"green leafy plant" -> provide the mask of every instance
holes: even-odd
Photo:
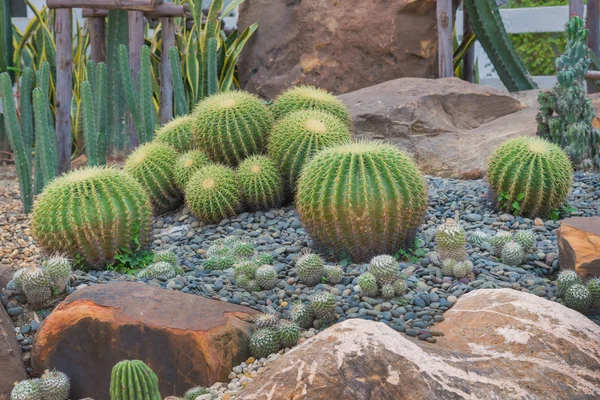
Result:
[[[427,253],[427,251],[421,247],[418,239],[415,239],[412,246],[406,249],[401,249],[397,251],[394,255],[395,258],[399,260],[404,260],[414,264],[419,262]]]
[[[142,269],[151,264],[154,256],[152,252],[147,250],[141,251],[138,249],[132,250],[125,248],[121,248],[115,256],[113,261],[107,265],[106,269],[118,272],[122,274],[134,275]]]

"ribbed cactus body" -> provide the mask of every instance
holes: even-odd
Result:
[[[44,400],[69,400],[70,385],[70,381],[67,375],[57,370],[52,370],[50,371],[45,371],[40,381],[40,391]]]
[[[588,282],[587,287],[587,288],[590,293],[592,300],[592,306],[598,308],[600,308],[600,278],[593,278]]]
[[[344,271],[343,270],[340,266],[336,265],[325,265],[324,270],[328,283],[333,284],[339,284],[342,279],[344,275]]]
[[[529,251],[534,248],[535,242],[535,233],[531,230],[521,230],[516,232],[514,236],[514,240],[521,245],[524,251]]]
[[[138,147],[127,159],[123,169],[137,180],[148,194],[157,213],[168,211],[179,205],[182,199],[182,195],[176,184],[174,172],[175,166],[178,156],[177,152],[171,147],[164,144],[152,142]]]
[[[466,261],[457,262],[457,263],[453,268],[453,274],[455,277],[460,279],[466,277],[472,273],[473,271],[473,263],[468,260],[464,260]]]
[[[11,400],[46,400],[42,396],[40,388],[40,379],[30,379],[28,380],[24,380],[16,383],[11,393]]]
[[[453,276],[453,273],[454,267],[457,263],[457,261],[451,258],[446,258],[448,259],[443,260],[441,266],[441,271],[444,276]]]
[[[304,329],[307,329],[311,327],[314,319],[314,312],[311,306],[303,303],[299,301],[293,304],[289,317],[291,321],[295,322],[298,326]]]
[[[296,205],[301,218],[312,237],[326,247],[338,251],[346,251],[354,262],[363,262],[379,254],[392,254],[413,244],[414,234],[424,215],[427,204],[427,192],[423,177],[413,161],[405,154],[392,145],[375,142],[359,142],[323,150],[313,157],[305,167],[299,180]]]
[[[231,254],[238,259],[247,259],[253,257],[255,254],[254,246],[250,243],[246,242],[240,242],[234,246],[231,250]]]
[[[253,322],[257,328],[267,328],[272,327],[270,328],[276,327],[279,323],[279,315],[273,312],[266,312],[259,314],[255,317]]]
[[[111,400],[162,400],[159,390],[158,385],[158,379],[156,375],[144,362],[137,360],[125,360],[116,364],[112,370],[110,386],[110,396]]]
[[[304,111],[297,111],[286,116],[275,124],[270,133],[268,147],[268,153],[279,169],[289,190],[294,192],[302,169],[307,162],[318,152],[324,148],[349,142],[352,135],[346,125],[337,118],[323,111],[306,110]]]
[[[388,255],[380,255],[373,258],[370,263],[368,268],[370,273],[375,277],[378,284],[381,285],[390,284],[394,282],[398,278],[399,270],[399,264],[396,259],[392,256]]]
[[[328,292],[318,292],[314,297],[312,301],[311,306],[314,312],[316,318],[325,320],[329,321],[335,319],[336,317],[335,309],[336,305],[336,297],[332,294]]]
[[[305,251],[298,259],[296,262],[296,272],[301,281],[302,281],[309,286],[313,286],[321,282],[325,272],[324,263],[320,256],[311,252]]]
[[[532,137],[520,137],[509,141],[500,146],[491,157],[487,171],[487,179],[495,195],[507,197],[498,201],[498,206],[501,210],[527,216],[545,215],[562,205],[567,197],[571,188],[572,176],[572,168],[570,160],[563,150],[559,147],[543,139]],[[518,209],[514,208],[515,203],[519,205]]]
[[[237,278],[244,275],[252,279],[254,278],[256,273],[258,269],[261,265],[254,260],[248,260],[237,263],[234,268],[234,277]]]
[[[478,230],[470,233],[468,239],[471,244],[475,246],[480,246],[484,244],[485,243],[489,242],[489,237],[485,232]]]
[[[279,348],[279,342],[276,330],[273,328],[261,328],[251,334],[250,341],[250,350],[254,357],[258,359],[269,356],[269,355],[277,352]]]
[[[290,348],[298,344],[300,338],[301,330],[299,326],[295,323],[287,320],[282,320],[276,328],[278,339],[282,347]]]
[[[239,183],[233,170],[223,165],[209,165],[202,168],[192,175],[185,189],[185,195],[186,201],[192,212],[201,220],[208,223],[216,223],[225,218],[231,217],[237,214],[242,208],[241,199],[241,194],[239,188]]]
[[[583,311],[591,307],[593,303],[592,296],[588,289],[584,285],[580,284],[574,284],[569,287],[565,294],[564,299],[567,306],[576,310]]]
[[[500,231],[488,241],[493,247],[494,253],[497,257],[501,257],[502,251],[505,245],[513,240],[511,233],[506,231]]]
[[[174,167],[174,176],[175,182],[178,188],[183,191],[193,174],[203,167],[208,165],[211,163],[210,159],[206,154],[206,153],[200,150],[191,150],[179,156]]]
[[[112,261],[120,249],[134,250],[146,247],[150,240],[151,228],[151,206],[148,197],[138,182],[128,175],[114,168],[92,167],[74,171],[56,179],[49,184],[37,200],[32,219],[32,230],[37,243],[50,252],[67,253],[71,258],[80,257],[92,267],[99,268]]]
[[[564,296],[569,288],[573,285],[582,283],[581,279],[574,270],[564,270],[559,273],[557,280],[557,290],[560,295]]]
[[[336,117],[350,128],[353,124],[348,110],[342,101],[335,96],[322,89],[311,86],[307,86],[303,85],[290,88],[277,97],[273,104],[272,108],[275,119],[280,119],[293,112],[300,110],[318,110],[326,112]]]
[[[192,118],[188,115],[186,116],[177,117],[162,126],[156,133],[155,141],[168,145],[175,149],[179,153],[183,153],[197,148],[197,143],[191,129]]]
[[[436,232],[436,239],[438,246],[441,259],[453,259],[459,261],[465,260],[467,256],[466,249],[466,234],[463,228],[454,219],[448,219],[445,223],[439,226]]]
[[[164,277],[168,279],[173,278],[177,275],[178,271],[174,265],[168,262],[163,261],[159,261],[152,264],[147,267],[138,273],[138,278],[147,278],[151,279],[160,277]]]
[[[381,287],[380,291],[381,295],[384,299],[389,300],[393,299],[396,296],[394,286],[391,284],[386,284]]]
[[[237,174],[244,202],[253,210],[265,210],[276,207],[280,204],[283,196],[283,183],[281,177],[277,168],[271,159],[263,155],[253,155],[241,162],[237,170]]]
[[[199,102],[192,114],[192,129],[194,136],[213,160],[227,164],[231,166],[235,166],[250,155],[263,153],[266,148],[267,135],[273,123],[273,119],[270,111],[258,97],[249,93],[240,91],[230,91],[213,95]]]
[[[43,267],[47,274],[51,279],[57,292],[61,294],[65,290],[71,274],[72,270],[71,263],[68,258],[61,256],[54,256],[47,259],[45,262]]]
[[[37,267],[29,267],[24,272],[21,278],[21,287],[26,297],[29,304],[35,307],[42,307],[46,305],[52,296],[51,285],[52,281],[49,275],[43,270]]]
[[[277,272],[273,266],[267,265],[263,265],[256,271],[255,278],[258,285],[264,290],[268,290],[272,289],[277,286],[280,281],[277,277]]]
[[[196,398],[202,395],[206,394],[210,394],[212,392],[208,389],[203,387],[195,387],[191,389],[190,389],[185,393],[184,398],[186,400],[196,400]]]
[[[397,279],[393,284],[394,291],[396,296],[400,296],[404,295],[407,291],[408,290],[408,286],[405,280],[403,279]]]
[[[224,256],[213,256],[208,258],[204,264],[204,268],[207,270],[218,270],[222,271],[233,267],[235,263],[235,258],[229,254]]]
[[[362,296],[373,297],[377,297],[379,290],[375,276],[371,272],[367,272],[360,275],[358,279],[358,284],[360,288]]]
[[[526,258],[524,250],[522,246],[516,242],[512,241],[506,244],[505,244],[501,252],[501,258],[503,263],[510,266],[518,266],[522,264]]]

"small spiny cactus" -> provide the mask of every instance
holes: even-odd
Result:
[[[405,294],[408,290],[408,286],[405,280],[403,279],[397,279],[393,284],[394,291],[396,296],[401,296]]]
[[[186,400],[196,400],[196,398],[202,395],[206,394],[210,394],[211,392],[210,390],[204,387],[198,386],[200,387],[195,387],[190,389],[185,393],[184,398]]]
[[[55,255],[45,261],[43,268],[52,281],[57,292],[60,293],[64,292],[72,272],[72,267],[70,262],[68,258],[59,255]]]
[[[45,400],[42,396],[40,387],[41,381],[40,379],[31,379],[25,380],[16,383],[11,393],[11,400]]]
[[[436,239],[439,249],[441,259],[453,259],[459,261],[465,260],[467,256],[466,249],[466,235],[464,230],[458,223],[458,222],[452,219],[447,219],[446,223],[439,226],[436,232]]]
[[[336,297],[332,294],[328,292],[320,292],[315,295],[311,304],[314,311],[315,317],[321,319],[329,321],[335,319],[336,315],[335,311],[336,303]]]
[[[278,338],[283,348],[284,347],[290,348],[298,344],[300,338],[301,330],[299,326],[295,323],[290,321],[285,320],[281,320],[279,324],[276,329]]]
[[[254,318],[254,323],[257,328],[266,328],[273,327],[277,326],[279,322],[279,317],[277,313],[271,312],[266,312],[258,315]]]
[[[241,162],[237,170],[242,196],[245,203],[253,210],[265,210],[276,207],[280,204],[283,197],[283,182],[279,172],[272,160],[263,155],[253,155]]]
[[[600,309],[600,278],[593,278],[588,282],[587,287],[587,288],[590,293],[592,300],[592,305],[596,308]]]
[[[245,260],[235,264],[234,269],[234,278],[237,278],[241,276],[246,276],[252,279],[254,278],[257,271],[261,265],[255,260]]]
[[[254,256],[255,254],[254,246],[250,243],[246,242],[240,242],[234,246],[232,250],[232,255],[237,258],[240,259],[248,259]]]
[[[168,262],[161,261],[159,262],[155,262],[139,272],[137,275],[140,278],[146,278],[151,279],[160,277],[164,277],[168,279],[174,278],[178,273],[176,267],[172,264]]]
[[[181,116],[175,118],[164,125],[156,132],[155,141],[161,143],[166,144],[174,148],[178,153],[183,153],[198,147],[191,129],[191,122],[192,120],[190,116]]]
[[[568,289],[573,285],[582,283],[581,279],[574,270],[564,270],[559,273],[557,280],[557,290],[560,295],[565,296]]]
[[[178,265],[179,261],[177,257],[173,251],[167,250],[162,250],[154,252],[153,257],[153,262],[166,262],[174,265]]]
[[[125,360],[116,364],[112,370],[110,385],[110,396],[111,400],[162,400],[159,390],[158,385],[158,379],[155,373],[143,362],[139,360]]]
[[[247,275],[242,275],[237,278],[236,279],[236,285],[240,288],[249,292],[250,293],[259,291],[260,289],[256,280],[251,277]]]
[[[302,253],[296,262],[296,271],[299,278],[308,286],[313,286],[321,282],[325,272],[324,266],[324,262],[319,255],[316,254],[307,249],[303,249]]]
[[[203,265],[205,270],[216,270],[223,271],[230,268],[234,267],[235,263],[235,258],[229,254],[224,256],[213,256],[207,259]]]
[[[212,163],[207,154],[200,150],[191,150],[183,154],[179,155],[176,161],[173,172],[175,182],[178,188],[183,191],[193,174],[203,167],[204,167]]]
[[[506,244],[512,241],[512,236],[510,232],[504,231],[499,231],[495,236],[490,239],[490,243],[493,247],[495,256],[501,257],[502,250]]]
[[[580,284],[573,284],[567,289],[564,299],[566,305],[571,308],[576,310],[583,311],[589,308],[593,303],[592,296],[588,289],[584,285]]]
[[[52,294],[51,287],[51,279],[47,272],[40,268],[36,267],[29,267],[24,272],[21,279],[21,286],[29,304],[35,307],[41,307],[46,305],[51,298]]]
[[[359,276],[358,280],[358,284],[360,288],[362,295],[368,297],[376,297],[379,291],[379,290],[375,276],[369,272],[365,272]]]
[[[391,284],[386,284],[381,287],[380,292],[382,297],[387,300],[393,299],[395,296],[395,289],[393,285]]]
[[[464,260],[466,261],[457,262],[453,269],[453,274],[455,277],[460,279],[466,277],[473,272],[473,263],[468,260]]]
[[[517,242],[512,241],[506,244],[505,244],[501,252],[501,258],[503,263],[510,266],[518,266],[522,264],[526,257],[523,247]]]
[[[485,232],[478,230],[477,231],[471,232],[469,236],[469,241],[472,245],[476,246],[480,246],[485,243],[489,242],[489,237]]]
[[[277,277],[277,272],[273,266],[268,265],[264,265],[257,269],[255,274],[255,278],[257,283],[262,289],[267,290],[273,289],[281,281]]]
[[[344,275],[344,271],[343,270],[340,266],[336,265],[325,265],[324,269],[326,278],[328,282],[335,285],[336,284],[340,283]]]
[[[266,357],[276,352],[279,348],[279,342],[277,333],[274,328],[263,328],[257,330],[253,332],[250,338],[250,350],[254,357],[258,359]]]
[[[529,251],[533,249],[535,244],[535,233],[531,230],[521,230],[516,232],[514,236],[514,240],[521,245],[524,251]]]
[[[446,259],[442,261],[441,267],[441,271],[444,276],[453,276],[453,270],[457,263],[457,261],[453,259]]]
[[[290,320],[296,323],[300,328],[307,329],[311,327],[314,319],[314,312],[311,306],[298,301],[299,302],[294,303],[290,312]]]
[[[370,263],[368,269],[371,274],[376,278],[377,284],[381,285],[390,284],[394,282],[398,278],[399,272],[399,264],[397,260],[392,256],[388,255],[380,255],[373,258]]]
[[[68,400],[71,386],[70,381],[67,375],[57,370],[46,370],[42,376],[40,382],[40,391],[44,400]]]

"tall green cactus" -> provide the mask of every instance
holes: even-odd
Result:
[[[175,46],[171,46],[169,50],[171,71],[172,71],[174,93],[175,105],[175,116],[181,116],[186,115],[189,111],[189,107],[186,96],[183,82],[183,78],[181,68],[181,62],[178,48]]]
[[[34,79],[33,69],[31,67],[27,67],[22,70],[21,79],[20,98],[19,100],[20,104],[21,122],[24,140],[25,144],[31,145],[33,142],[33,113],[31,103],[32,105],[32,94]],[[31,161],[31,152],[27,152],[30,163]]]
[[[99,63],[96,68],[96,85],[95,90],[97,119],[96,119],[98,136],[97,137],[97,148],[98,160],[101,165],[106,165],[107,141],[107,131],[108,123],[107,119],[108,95],[107,66],[103,63]]]
[[[463,5],[468,15],[477,38],[489,57],[498,75],[508,90],[512,92],[537,88],[521,59],[516,52],[508,36],[501,18],[496,0],[464,0]]]
[[[9,72],[11,75],[10,69],[13,65],[13,41],[11,17],[10,4],[10,0],[0,0],[0,72]]]
[[[85,149],[88,166],[106,165],[106,128],[107,92],[107,73],[106,66],[103,62],[96,65],[93,61],[89,61],[87,70],[88,74],[88,81],[83,82],[81,86],[81,95]]]
[[[40,87],[33,90],[33,98],[35,121],[35,140],[36,158],[39,158],[42,177],[44,186],[54,179],[58,173],[58,164],[56,156],[57,152],[57,148],[56,137],[48,119],[48,98]]]

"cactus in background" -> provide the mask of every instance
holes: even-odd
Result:
[[[262,101],[255,95],[240,91],[234,91],[215,94],[203,100],[196,106],[192,115],[192,130],[195,137],[202,144],[203,148],[214,161],[222,162],[231,166],[235,166],[249,156],[255,154],[263,153],[266,149],[267,135],[273,123],[273,119],[270,111]]]
[[[320,283],[325,273],[324,262],[320,256],[305,248],[296,262],[296,272],[299,279],[309,286],[313,286]]]
[[[250,350],[252,355],[257,359],[269,356],[271,354],[276,353],[279,347],[279,342],[277,333],[275,329],[271,328],[263,328],[257,330],[251,334],[250,341]]]
[[[55,255],[44,262],[43,268],[47,274],[53,282],[54,286],[58,293],[64,292],[72,272],[72,267],[70,262],[68,258],[59,255]]]
[[[336,265],[325,265],[324,270],[328,283],[334,284],[339,284],[342,279],[344,275],[344,271],[343,270],[340,266]]]
[[[212,392],[208,389],[200,386],[188,390],[184,395],[184,399],[187,400],[196,400],[196,398],[202,395],[206,394],[210,394]]]
[[[156,134],[156,141],[167,144],[174,148],[177,152],[182,153],[195,149],[197,145],[191,130],[191,117],[187,115],[186,116],[176,117],[161,127]]]
[[[30,379],[28,380],[24,380],[16,383],[11,393],[11,400],[46,400],[42,396],[40,388],[40,379]]]
[[[391,284],[386,284],[381,287],[380,292],[382,297],[386,300],[390,300],[394,298],[395,296],[395,290],[393,285]]]
[[[169,48],[169,58],[173,81],[173,86],[175,105],[175,116],[183,116],[189,113],[189,107],[183,82],[183,75],[181,69],[181,62],[179,54],[179,50],[175,45]]]
[[[457,263],[457,261],[453,259],[449,258],[444,260],[443,259],[441,266],[441,271],[444,276],[453,276],[453,272],[454,268]]]
[[[557,288],[558,294],[564,296],[569,288],[573,285],[582,283],[581,279],[574,270],[564,270],[559,273],[557,280]]]
[[[489,242],[489,237],[485,232],[478,230],[477,231],[471,232],[468,239],[471,244],[475,246],[480,246],[484,244],[485,243]]]
[[[110,396],[111,400],[162,400],[159,390],[158,385],[158,379],[156,375],[144,362],[137,360],[125,360],[116,364],[112,370],[110,385]]]
[[[587,288],[590,293],[592,300],[592,306],[597,307],[595,308],[600,308],[600,278],[593,278],[588,282],[587,287]]]
[[[73,171],[56,179],[48,185],[37,200],[32,219],[32,227],[33,235],[38,244],[50,252],[66,253],[72,258],[80,257],[91,266],[97,268],[111,262],[119,251],[134,251],[147,246],[151,238],[151,206],[148,197],[139,183],[127,174],[114,168],[96,167],[90,167]]]
[[[138,147],[127,159],[124,166],[124,171],[128,173],[138,181],[149,195],[155,210],[158,213],[171,210],[180,204],[182,199],[182,195],[175,183],[174,170],[178,155],[172,147],[164,144],[152,142]]]
[[[375,276],[371,272],[367,272],[360,275],[358,279],[358,284],[360,288],[362,296],[373,297],[377,297],[379,290]]]
[[[255,261],[260,264],[262,265],[266,264],[269,265],[273,265],[274,261],[275,263],[274,257],[267,253],[262,253],[255,257]]]
[[[237,258],[240,259],[247,259],[253,257],[255,254],[254,246],[250,243],[246,242],[239,242],[233,247],[232,251],[232,255]]]
[[[306,165],[299,179],[296,204],[301,219],[312,237],[326,247],[339,252],[345,250],[354,262],[361,262],[380,254],[394,254],[400,249],[412,246],[416,230],[423,218],[427,207],[427,192],[423,176],[411,158],[393,145],[367,141],[361,141],[326,149],[316,154]]]
[[[304,166],[314,155],[324,148],[349,142],[351,138],[351,134],[347,126],[338,118],[326,112],[317,110],[300,110],[287,115],[276,123],[270,133],[268,145],[268,153],[278,167],[290,192],[295,192],[297,181]]]
[[[81,105],[83,117],[83,126],[86,158],[87,157],[87,166],[97,166],[106,164],[107,139],[107,69],[105,63],[100,63],[96,65],[91,60],[88,64],[88,81],[84,81],[81,85]]]
[[[175,253],[169,250],[162,250],[160,251],[156,251],[153,256],[153,262],[166,262],[171,264],[175,266],[179,265],[179,261]]]
[[[28,267],[23,273],[20,279],[21,283],[20,284],[23,291],[27,299],[28,303],[35,307],[42,307],[46,305],[52,296],[51,287],[51,278],[45,271],[37,267]]]
[[[445,223],[439,226],[436,232],[436,237],[441,259],[453,259],[461,262],[467,258],[466,247],[466,235],[465,231],[458,223],[458,222],[452,219],[447,219]]]
[[[36,158],[39,157],[39,165],[43,180],[44,186],[55,178],[58,174],[57,147],[56,137],[50,121],[48,120],[49,112],[48,98],[40,87],[33,90],[33,101],[35,121],[35,138]]]
[[[517,266],[521,265],[526,258],[525,252],[522,246],[518,242],[512,241],[506,244],[505,244],[501,252],[501,258],[503,263],[510,266]]]
[[[489,240],[490,243],[493,247],[494,253],[497,257],[501,257],[502,250],[506,244],[512,241],[512,236],[510,232],[504,231],[499,231],[496,235]]]
[[[380,255],[373,258],[369,264],[368,271],[376,278],[377,284],[381,285],[390,284],[394,282],[398,278],[399,272],[399,264],[396,259],[392,256],[388,255]]]
[[[23,142],[27,145],[31,146],[33,143],[34,134],[33,136],[33,126],[34,116],[32,106],[33,93],[34,75],[33,69],[30,67],[26,67],[22,70],[21,77],[21,82],[19,104],[21,119],[21,125],[23,137]],[[32,155],[30,151],[27,151],[26,154],[28,157],[30,164],[32,161]],[[36,192],[34,189],[34,194],[39,194],[42,188],[40,187]]]
[[[400,296],[404,295],[407,291],[408,290],[408,286],[405,280],[403,279],[397,279],[393,284],[394,291],[396,296]]]
[[[539,214],[547,214],[564,203],[571,188],[572,176],[572,167],[568,157],[559,147],[543,139],[532,137],[520,137],[503,143],[491,157],[487,171],[487,178],[493,192],[498,198],[498,206],[500,210],[517,214],[531,216]]]
[[[211,163],[209,157],[202,150],[191,150],[179,156],[174,167],[174,177],[176,185],[182,190],[185,190],[185,187],[193,174],[203,167],[208,165]]]
[[[468,260],[464,260],[466,261],[457,262],[455,266],[453,268],[453,276],[460,279],[466,277],[473,272],[473,267],[474,267],[472,262]]]
[[[12,26],[10,0],[0,0],[0,73],[8,73],[12,74],[11,68],[13,67],[13,55],[14,51],[13,44],[13,30]]]
[[[201,220],[208,223],[216,223],[225,218],[231,217],[241,210],[241,195],[239,189],[239,183],[233,170],[223,165],[207,165],[193,174],[185,188],[185,194],[186,202],[192,212]]]
[[[290,348],[298,344],[300,338],[301,330],[299,326],[295,323],[290,321],[285,320],[281,320],[276,329],[278,339],[282,347],[286,348]]]
[[[524,251],[530,251],[534,248],[535,244],[535,233],[531,230],[521,230],[516,232],[514,236],[514,240],[521,245]]]
[[[69,400],[70,385],[70,381],[67,375],[57,370],[46,370],[44,374],[42,375],[40,383],[40,390],[43,400]]]
[[[240,186],[244,202],[253,210],[265,210],[276,207],[280,204],[283,194],[283,185],[281,177],[277,168],[272,160],[263,155],[255,155],[247,158],[239,164],[237,171]]]
[[[470,22],[477,38],[488,55],[501,80],[508,90],[512,92],[532,89],[536,89],[537,85],[533,81],[521,59],[516,52],[507,34],[503,24],[497,4],[495,0],[465,0],[463,6],[469,17]]]
[[[336,297],[331,293],[322,291],[316,294],[311,302],[311,306],[314,312],[315,317],[321,319],[328,321],[335,319],[336,317],[335,309],[336,305]]]
[[[311,327],[314,319],[314,312],[311,306],[304,304],[300,301],[294,303],[290,312],[289,316],[290,320],[297,324],[300,328],[307,329]]]
[[[174,278],[178,274],[178,270],[174,265],[169,262],[159,261],[160,262],[155,262],[142,270],[137,274],[138,278],[147,278],[151,279],[160,277],[164,277],[168,279]]]
[[[565,303],[568,307],[576,310],[583,311],[591,307],[593,303],[592,296],[588,289],[584,285],[580,284],[573,284],[566,291],[564,299]]]
[[[277,97],[274,102],[272,108],[275,119],[278,120],[295,111],[302,110],[317,110],[326,112],[336,117],[350,129],[352,125],[352,120],[348,110],[342,101],[335,96],[322,89],[311,86],[303,85],[290,88]]]
[[[589,49],[586,43],[588,31],[584,26],[584,21],[576,16],[572,16],[567,24],[566,29],[567,42],[565,53],[556,59],[557,77],[558,82],[550,92],[542,92],[538,93],[539,112],[536,118],[538,125],[537,134],[547,139],[566,150],[574,164],[580,164],[585,158],[590,158],[595,168],[600,170],[600,131],[591,125],[595,115],[594,107],[591,99],[586,96],[585,84],[585,76],[590,65]]]

